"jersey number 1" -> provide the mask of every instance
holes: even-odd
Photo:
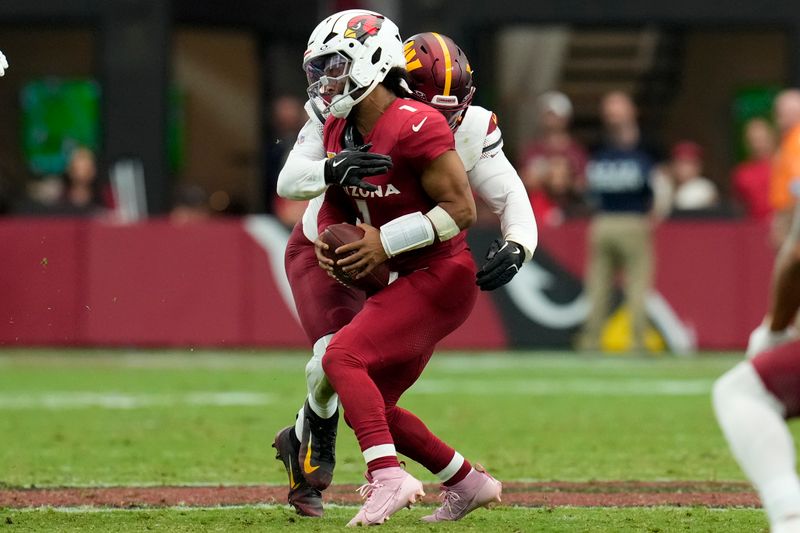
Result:
[[[365,200],[355,200],[356,205],[361,215],[362,222],[369,225],[372,225],[371,219],[367,203]]]

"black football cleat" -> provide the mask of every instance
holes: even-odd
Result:
[[[335,448],[339,415],[338,410],[331,418],[323,419],[313,412],[306,400],[304,408],[304,417],[303,432],[298,455],[298,459],[303,475],[310,486],[320,491],[324,490],[331,484],[335,465]]]
[[[300,443],[295,434],[294,426],[290,426],[278,432],[272,446],[277,450],[276,458],[284,463],[289,479],[288,503],[294,507],[299,515],[310,517],[321,517],[323,513],[322,493],[308,484],[302,473],[301,466],[297,462],[298,453],[300,448]]]

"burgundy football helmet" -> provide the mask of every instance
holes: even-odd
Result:
[[[415,35],[407,39],[404,43],[406,66],[410,81],[410,87],[414,98],[427,104],[443,113],[452,129],[457,129],[464,111],[469,105],[474,95],[473,74],[466,55],[449,37],[433,32],[427,32]]]

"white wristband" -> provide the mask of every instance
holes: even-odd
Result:
[[[420,212],[416,212],[401,216],[386,223],[380,227],[381,242],[388,257],[393,257],[401,253],[420,248],[433,244],[435,237],[434,227],[428,218]]]
[[[451,239],[460,233],[461,230],[448,212],[438,205],[430,210],[426,215],[436,231],[439,241],[443,242]]]

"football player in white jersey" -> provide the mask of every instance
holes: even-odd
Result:
[[[302,221],[295,227],[286,250],[286,268],[301,322],[313,346],[313,355],[306,367],[308,398],[298,414],[295,425],[281,430],[276,437],[274,445],[290,476],[289,502],[303,515],[318,516],[322,514],[321,492],[331,483],[335,461],[335,442],[338,419],[338,397],[328,384],[322,371],[321,360],[333,335],[357,313],[364,297],[362,292],[342,286],[329,278],[318,266],[313,244],[317,237],[317,216],[327,187],[331,184],[371,188],[362,178],[383,173],[392,162],[385,156],[368,152],[369,146],[345,150],[327,159],[322,137],[325,116],[321,110],[330,106],[332,102],[323,102],[313,87],[324,76],[334,76],[342,73],[315,72],[314,65],[306,65],[311,90],[306,107],[309,117],[279,176],[277,193],[284,198],[310,201]],[[538,241],[537,227],[527,194],[517,173],[502,151],[503,141],[495,114],[481,107],[470,105],[475,91],[472,70],[464,53],[450,38],[436,33],[421,33],[404,42],[405,64],[410,79],[409,96],[442,111],[454,131],[457,152],[467,171],[471,186],[500,219],[503,239],[495,241],[489,249],[486,262],[477,274],[476,282],[482,290],[493,290],[507,283],[532,256]],[[463,502],[438,509],[432,516],[442,520],[459,519],[471,510]],[[451,474],[450,470],[435,473],[444,482]],[[352,10],[347,16],[355,16],[364,10]]]

